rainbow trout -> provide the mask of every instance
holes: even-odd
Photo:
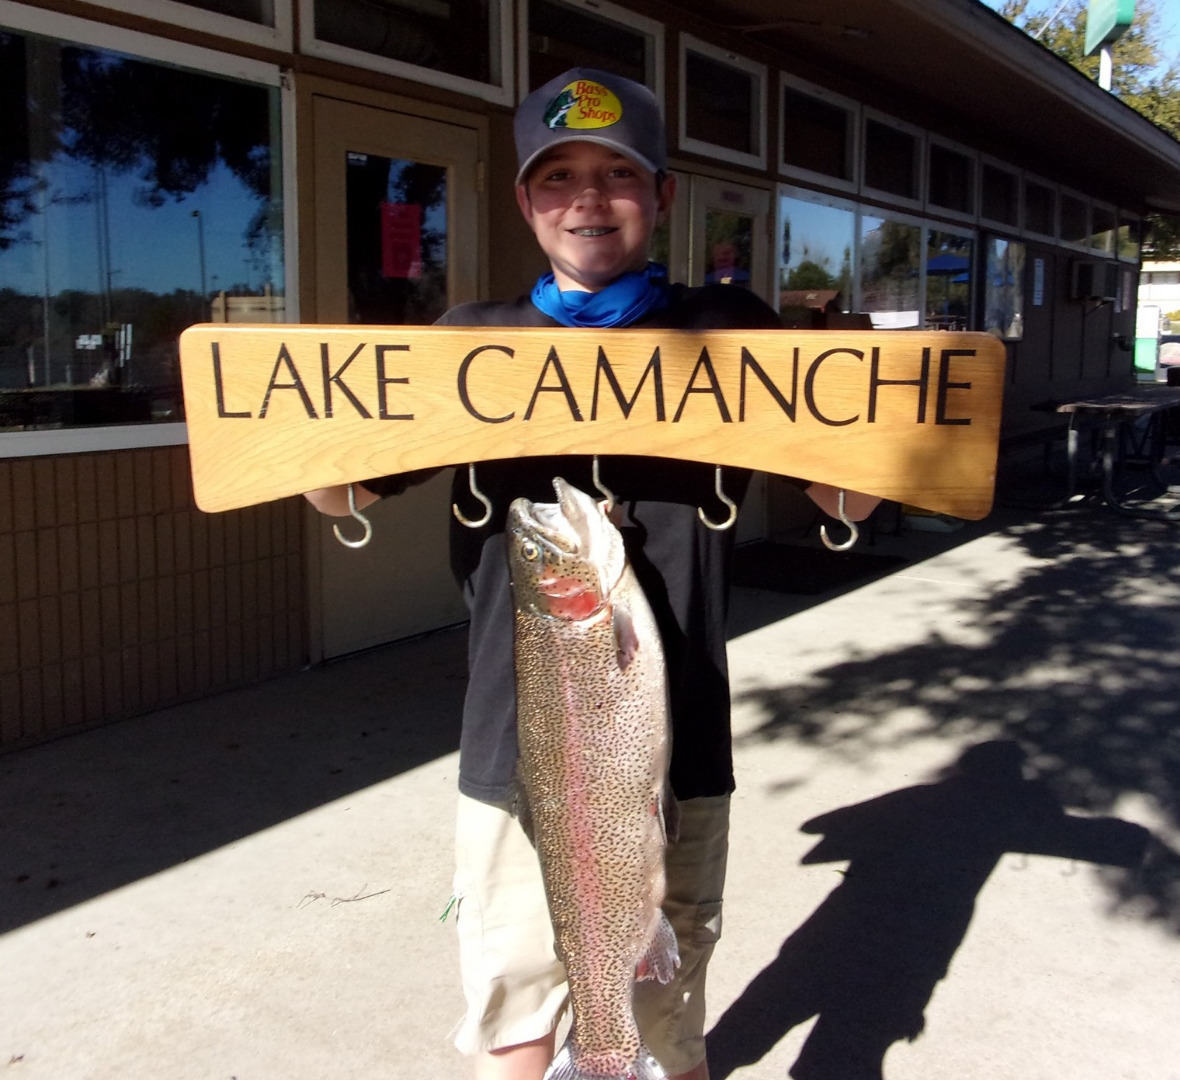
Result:
[[[521,815],[538,851],[558,953],[566,968],[574,1019],[569,1037],[546,1074],[546,1080],[659,1080],[666,1076],[644,1046],[633,1015],[632,992],[636,978],[669,982],[679,962],[675,934],[660,908],[665,892],[663,803],[670,743],[663,652],[654,618],[625,555],[621,534],[591,497],[557,477],[555,504],[516,499],[510,507],[506,532],[514,603]]]

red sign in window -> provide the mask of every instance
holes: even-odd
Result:
[[[421,206],[417,204],[386,203],[381,203],[382,259],[382,275],[387,278],[415,279],[422,277],[422,264],[421,249],[422,245]]]

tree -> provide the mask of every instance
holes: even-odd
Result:
[[[1160,32],[1161,0],[1136,0],[1134,21],[1128,31],[1111,46],[1113,68],[1111,92],[1174,138],[1180,139],[1180,58],[1163,56]],[[1098,55],[1087,57],[1084,53],[1088,0],[1071,0],[1062,8],[1048,13],[1028,14],[1029,0],[1006,0],[998,12],[1093,80],[1097,79],[1100,62]],[[1143,254],[1156,259],[1180,259],[1180,215],[1154,214],[1148,217]]]

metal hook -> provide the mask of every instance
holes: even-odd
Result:
[[[736,521],[738,509],[736,503],[727,496],[722,489],[722,468],[719,464],[715,469],[715,492],[717,497],[729,510],[728,516],[722,523],[716,523],[709,519],[702,509],[698,507],[698,516],[705,526],[716,531],[723,531],[729,529]]]
[[[846,491],[842,487],[838,492],[838,519],[851,531],[848,539],[840,543],[831,541],[827,533],[826,525],[820,525],[820,537],[825,546],[831,551],[845,551],[851,549],[855,544],[859,536],[858,525],[847,517],[845,508]]]
[[[361,523],[365,530],[363,536],[357,540],[348,540],[342,533],[338,524],[333,524],[333,532],[337,540],[346,547],[356,549],[366,546],[371,540],[373,533],[372,525],[368,518],[359,511],[356,506],[354,485],[349,483],[347,491],[349,511],[352,517]]]
[[[616,498],[613,492],[603,484],[600,477],[599,466],[599,458],[597,454],[592,457],[592,475],[594,486],[604,498],[605,504],[604,510],[608,515],[613,510],[616,504]]]
[[[476,481],[474,463],[469,463],[468,467],[469,483],[469,489],[473,497],[477,499],[485,508],[485,514],[477,520],[468,519],[454,502],[452,505],[452,510],[457,520],[465,526],[472,529],[479,528],[487,524],[491,517],[492,511],[492,503],[478,487]]]

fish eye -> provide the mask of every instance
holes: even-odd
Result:
[[[525,540],[521,542],[520,549],[521,554],[524,559],[529,562],[536,561],[540,555],[540,548],[533,540]]]

